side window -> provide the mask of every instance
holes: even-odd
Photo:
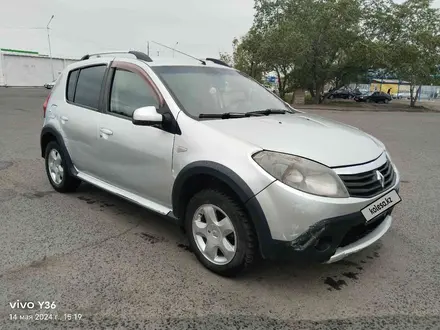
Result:
[[[111,88],[110,105],[109,111],[118,114],[131,118],[134,111],[138,108],[146,106],[154,106],[159,109],[159,103],[155,94],[151,86],[139,75],[135,73],[121,69],[116,69],[114,75],[113,83]]]
[[[77,79],[79,72],[79,70],[74,70],[69,73],[67,84],[67,91],[66,96],[67,100],[73,102],[74,100],[75,91],[75,87]]]
[[[94,109],[98,109],[100,92],[106,68],[105,64],[100,66],[89,67],[81,69],[79,75],[76,90],[74,97],[74,103],[79,105],[83,105]]]

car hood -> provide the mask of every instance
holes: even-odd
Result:
[[[375,142],[372,137],[356,128],[314,115],[302,113],[293,113],[295,114],[275,115],[223,120],[213,120],[203,121],[203,123],[223,133],[234,137],[266,150],[270,150],[299,156],[310,159],[331,167],[343,166],[359,164],[371,161],[379,157],[384,151],[384,147]]]

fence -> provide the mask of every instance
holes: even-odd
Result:
[[[381,91],[387,93],[389,89],[391,95],[401,94],[405,94],[405,97],[409,96],[410,90],[410,86],[408,85],[389,84],[384,83],[358,84],[353,83],[348,86],[353,89],[357,88],[361,91],[371,91],[369,92],[377,91]],[[440,99],[440,86],[422,85],[418,100],[429,100]],[[418,88],[418,85],[413,92],[415,93]]]

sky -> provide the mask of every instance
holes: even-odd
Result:
[[[154,41],[173,47],[178,43],[176,49],[203,57],[218,57],[219,51],[232,51],[232,38],[244,35],[252,25],[253,17],[253,0],[80,0],[0,0],[8,4],[1,7],[0,32],[0,48],[33,50],[47,55],[49,51],[46,27],[52,13],[54,17],[50,25],[50,37],[53,56],[65,56],[76,57],[96,51],[134,49],[146,52],[148,41]],[[150,42],[150,53],[157,55],[171,57],[173,52]]]
[[[232,52],[232,38],[244,36],[252,24],[254,11],[253,0],[51,0],[0,0],[1,11],[0,28],[0,48],[20,49],[36,51],[42,54],[49,54],[46,26],[52,15],[55,15],[50,25],[50,39],[53,56],[77,58],[87,53],[105,51],[134,49],[146,52],[149,40],[151,56],[172,57],[172,51],[156,45],[152,41],[161,43],[198,57],[218,57],[219,52]],[[434,0],[435,6],[440,8],[440,0]]]

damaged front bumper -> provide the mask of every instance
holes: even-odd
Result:
[[[340,260],[369,246],[377,241],[387,232],[391,225],[392,221],[391,213],[392,208],[374,219],[366,223],[362,213],[358,212],[343,216],[327,219],[319,222],[309,228],[308,230],[292,241],[285,241],[273,240],[270,249],[266,249],[265,254],[265,258],[275,260],[288,260],[309,261],[325,263],[332,263]]]

